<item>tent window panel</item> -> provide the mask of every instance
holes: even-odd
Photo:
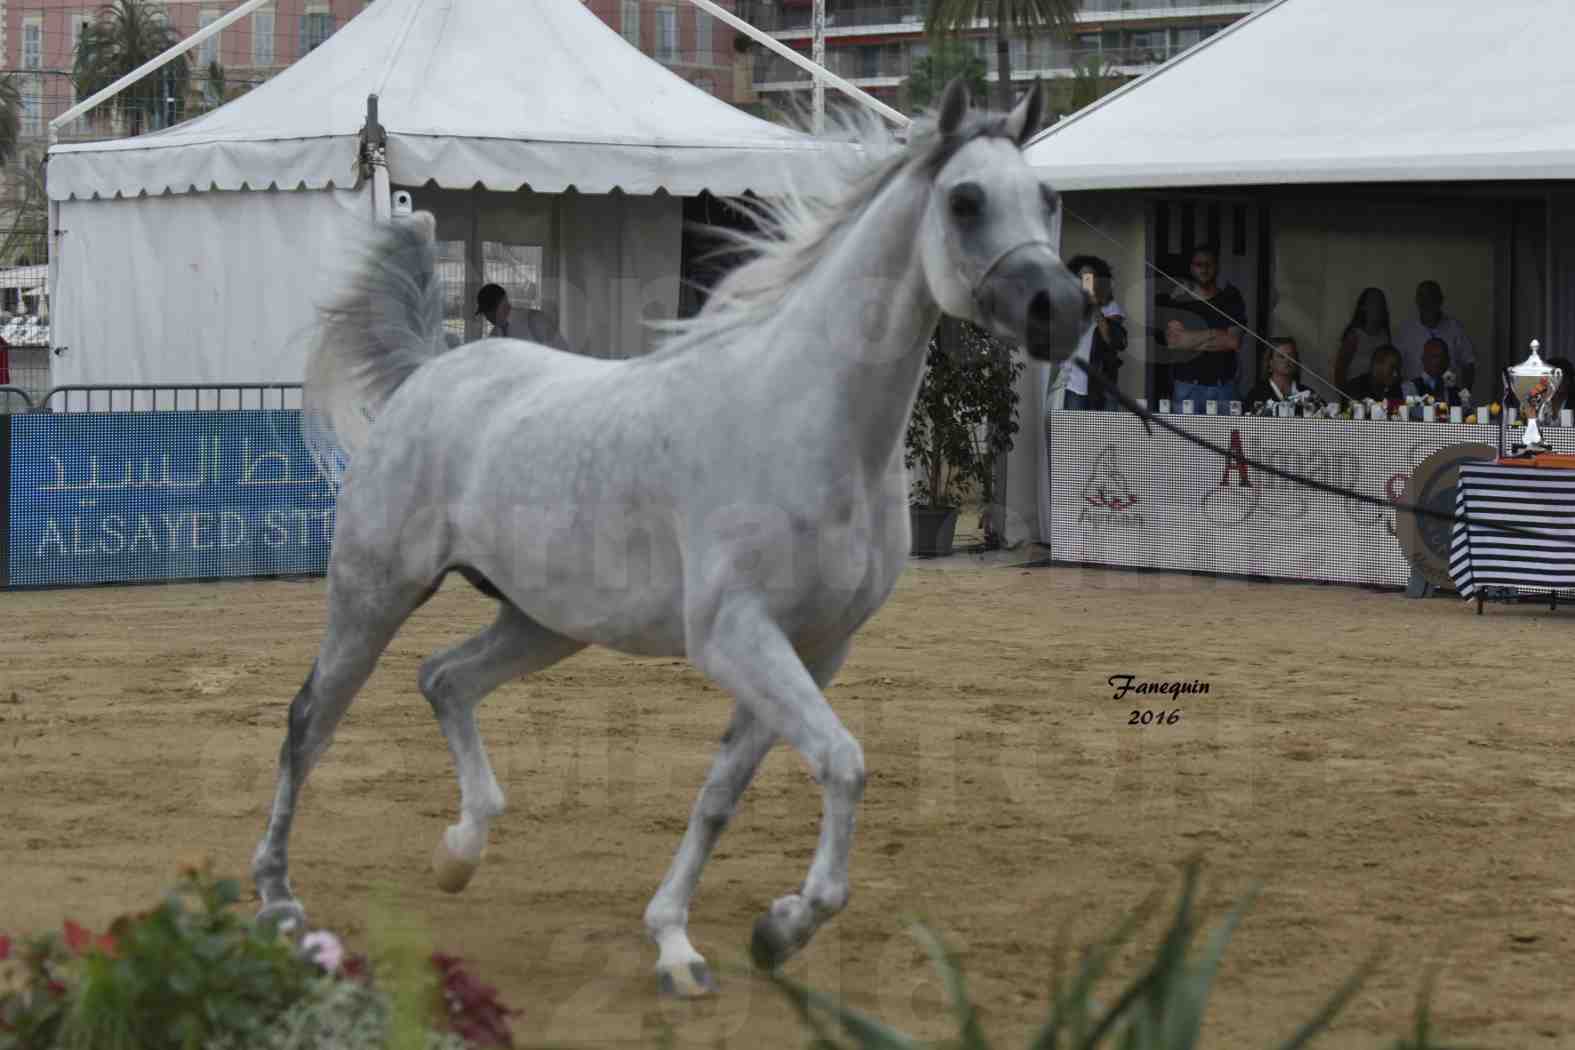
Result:
[[[255,66],[271,66],[275,64],[275,13],[270,10],[260,10],[252,15],[252,61]]]
[[[445,332],[461,341],[464,339],[467,319],[474,311],[474,305],[467,299],[466,276],[466,242],[462,240],[446,240],[436,242],[435,274],[443,291]]]
[[[492,241],[483,241],[483,283],[498,283],[507,292],[510,303],[515,309],[542,308],[542,280],[543,248],[539,245],[515,244]]]

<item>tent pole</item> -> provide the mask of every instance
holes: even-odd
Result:
[[[370,94],[367,99],[366,122],[362,132],[362,151],[363,175],[369,174],[372,180],[373,214],[374,222],[389,222],[392,215],[389,174],[387,169],[386,134],[378,119],[378,95]]]
[[[813,0],[812,15],[812,61],[818,67],[824,68],[825,58],[825,28],[826,0]],[[824,133],[825,119],[825,82],[817,73],[813,76],[812,99],[814,121],[813,126],[814,133],[818,135]]]
[[[911,119],[878,99],[821,66],[816,65],[797,51],[787,46],[711,0],[687,0],[692,4],[772,51],[857,101],[867,106],[900,127],[907,128],[911,123]]]

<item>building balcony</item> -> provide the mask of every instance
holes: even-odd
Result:
[[[1212,19],[1235,19],[1266,5],[1268,0],[1090,0],[1085,0],[1078,20],[1092,26],[1119,25],[1125,23],[1168,23]],[[826,17],[827,38],[912,32],[916,34],[922,32],[928,4],[921,2],[895,5],[845,4],[830,0]],[[808,0],[792,0],[779,7],[760,9],[757,24],[782,40],[806,38],[811,34],[812,9]],[[981,30],[989,29],[989,23],[981,21],[975,26]]]
[[[1141,48],[1107,49],[1070,47],[1059,41],[1037,40],[1027,47],[1014,46],[1010,55],[1012,80],[1073,77],[1080,71],[1095,70],[1114,76],[1137,76],[1151,70],[1185,49]],[[916,60],[908,49],[894,45],[877,49],[844,48],[828,49],[825,66],[833,73],[862,88],[896,85],[911,75]],[[755,61],[754,80],[756,91],[767,92],[809,88],[810,74],[777,55],[759,55]],[[995,51],[991,46],[980,56],[986,66],[986,80],[994,80],[998,73]]]

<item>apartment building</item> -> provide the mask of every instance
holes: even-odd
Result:
[[[267,79],[327,40],[332,33],[365,7],[369,0],[274,0],[203,43],[191,55],[192,76],[188,98],[166,97],[142,117],[145,131],[162,127],[189,114],[194,97],[209,93],[217,99],[217,85],[209,82],[205,73],[215,61],[222,67],[227,94]],[[6,67],[19,77],[22,100],[19,135],[24,147],[47,140],[48,122],[78,102],[71,75],[83,27],[93,21],[102,5],[81,0],[8,0],[3,12]],[[172,0],[147,4],[184,38],[236,6],[236,1]],[[123,134],[127,131],[125,115],[107,105],[103,112],[62,129],[63,139]]]
[[[1075,32],[1067,36],[1040,34],[1032,38],[1014,37],[1009,44],[1012,82],[1025,86],[1035,76],[1052,80],[1071,78],[1081,69],[1106,78],[1130,78],[1139,76],[1265,5],[1272,0],[1082,0]],[[915,63],[930,52],[923,28],[929,4],[924,0],[826,0],[826,67],[871,94],[901,109],[906,102],[902,88]],[[808,55],[811,47],[811,0],[756,0],[753,20],[783,42]],[[763,100],[781,106],[811,86],[807,74],[780,56],[763,54],[754,61],[754,88]],[[984,23],[961,37],[986,65],[988,81],[997,81],[996,34]]]
[[[703,91],[736,105],[747,106],[755,100],[751,56],[739,44],[740,33],[684,0],[585,0],[588,8],[635,47]],[[736,11],[734,3],[721,0],[722,7]]]

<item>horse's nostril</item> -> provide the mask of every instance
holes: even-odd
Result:
[[[1053,320],[1053,312],[1050,295],[1047,291],[1041,290],[1032,297],[1028,305],[1027,320],[1030,325],[1047,325]]]

